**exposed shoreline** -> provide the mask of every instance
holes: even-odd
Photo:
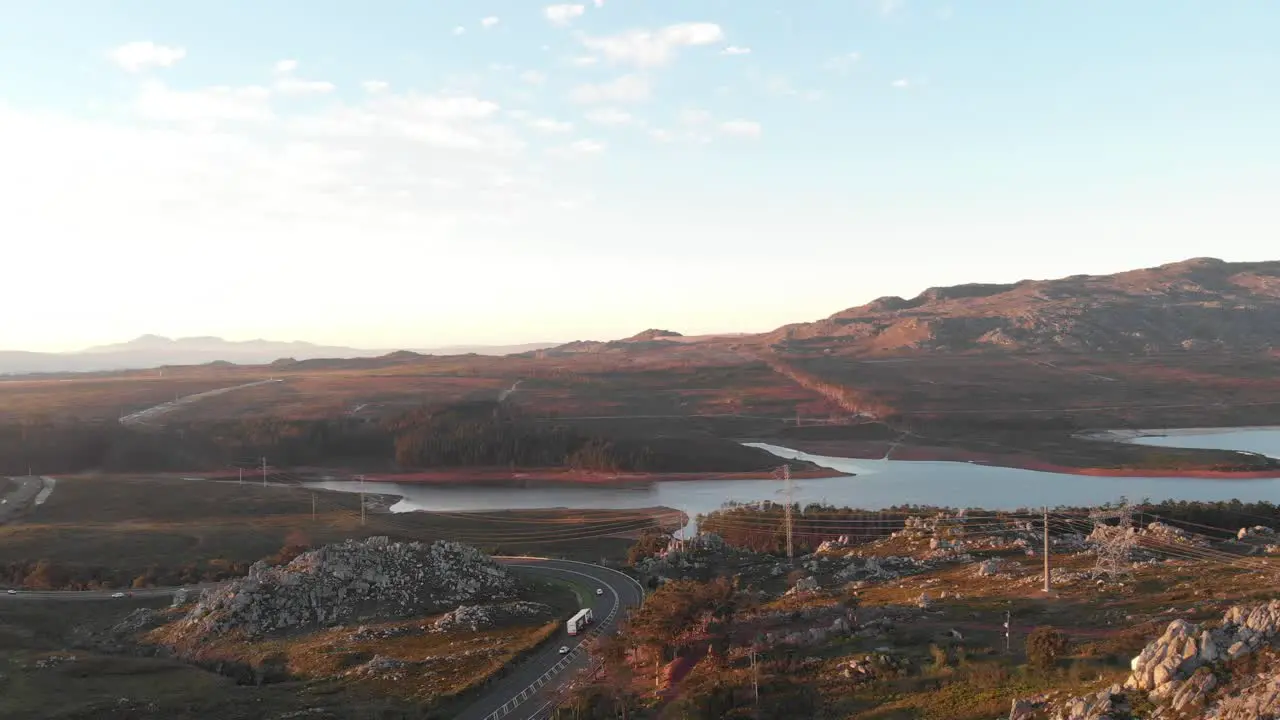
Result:
[[[519,488],[550,485],[602,486],[637,485],[659,482],[678,482],[724,480],[757,480],[774,478],[773,471],[725,473],[698,472],[693,473],[605,473],[550,469],[534,469],[522,470],[479,468],[475,469],[455,469],[410,473],[389,473],[367,474],[363,477],[367,483],[415,485],[444,485],[461,487],[483,485]],[[795,479],[813,479],[845,477],[850,474],[827,468],[792,470],[791,476]]]
[[[1206,469],[1086,467],[1069,466],[1038,460],[1032,454],[994,453],[951,447],[923,446],[898,446],[892,453],[891,460],[909,462],[949,462],[968,463],[1055,474],[1100,477],[1116,477],[1261,480],[1280,479],[1280,469],[1252,471],[1235,471]],[[791,443],[789,448],[810,454],[861,460],[884,460],[887,444],[881,442],[818,441],[800,441]],[[1123,435],[1126,441],[1135,437],[1151,436],[1161,431],[1140,431]],[[1098,440],[1111,440],[1103,435],[1112,431],[1100,431],[1095,434],[1078,436],[1084,438]]]

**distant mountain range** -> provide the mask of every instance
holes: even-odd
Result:
[[[1280,349],[1280,261],[1232,263],[1212,258],[1197,259],[1109,275],[1080,275],[1050,280],[1028,280],[1007,284],[969,284],[929,289],[914,298],[884,297],[817,321],[787,325],[767,333],[690,336],[654,328],[622,340],[492,346],[452,346],[412,352],[329,347],[302,342],[245,341],[235,343],[214,337],[173,339],[148,335],[126,343],[57,354],[0,351],[0,374],[103,371],[212,363],[267,364],[280,360],[380,358],[389,363],[408,362],[418,355],[510,355],[543,351],[550,357],[596,354],[659,353],[693,347],[846,355],[971,352],[1093,352],[1138,354],[1215,351],[1252,352]]]
[[[304,342],[284,342],[264,340],[229,341],[216,337],[196,337],[173,339],[155,335],[145,335],[128,342],[92,347],[79,352],[45,353],[18,351],[0,351],[0,374],[21,374],[79,372],[95,372],[228,362],[243,365],[269,364],[284,357],[298,360],[379,357],[395,351],[360,349],[337,346],[325,346]],[[478,354],[483,355],[506,355],[553,347],[556,343],[533,343],[507,346],[451,346],[413,351],[421,354],[448,355]]]

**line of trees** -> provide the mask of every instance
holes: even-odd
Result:
[[[517,408],[490,400],[419,408],[376,424],[350,418],[310,419],[256,418],[167,425],[161,428],[130,428],[113,421],[44,421],[0,425],[0,474],[50,474],[87,471],[140,472],[215,470],[247,458],[268,456],[273,464],[286,466],[345,465],[410,469],[487,466],[566,467],[585,470],[655,472],[756,470],[761,464],[756,451],[713,438],[606,437],[565,424],[535,420],[521,415]]]

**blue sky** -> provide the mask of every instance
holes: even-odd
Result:
[[[0,348],[68,349],[147,333],[300,339],[378,348],[618,337],[655,325],[688,333],[761,330],[818,317],[888,294],[911,296],[932,285],[1109,272],[1206,255],[1235,260],[1274,259],[1280,190],[1279,4],[1251,2],[968,2],[937,0],[592,0],[563,4],[509,1],[304,3],[45,0],[0,8],[0,130],[0,217],[10,298],[23,298],[0,325]]]

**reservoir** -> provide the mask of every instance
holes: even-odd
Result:
[[[852,459],[811,455],[777,446],[752,443],[782,458],[802,459],[852,474],[836,478],[794,480],[793,498],[802,505],[818,502],[876,510],[903,505],[925,505],[1009,510],[1045,506],[1092,506],[1120,500],[1259,501],[1280,501],[1280,479],[1225,480],[1221,479],[1110,477],[1059,474],[967,463]],[[524,489],[382,483],[367,483],[366,492],[401,496],[392,512],[429,511],[475,511],[559,508],[586,509],[620,509],[667,506],[692,515],[714,511],[727,502],[782,501],[784,484],[775,480],[712,480],[708,481],[657,481],[640,486],[612,487],[562,485]],[[1118,441],[1155,445],[1240,450],[1280,457],[1280,428],[1149,431],[1117,437]],[[314,486],[357,493],[361,484],[349,482],[323,482]]]

